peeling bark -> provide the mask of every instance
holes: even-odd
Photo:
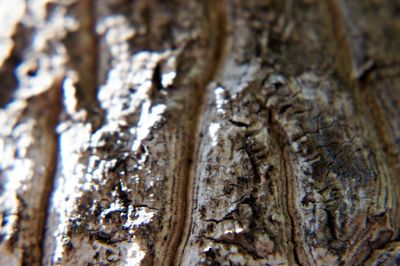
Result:
[[[108,0],[6,1],[0,1],[0,19],[5,25],[0,37],[0,150],[0,265],[358,265],[399,265],[400,119],[398,75],[400,19],[398,15],[400,8],[394,1],[294,0],[277,1]]]

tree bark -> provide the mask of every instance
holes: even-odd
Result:
[[[0,0],[0,135],[0,265],[400,265],[400,37],[400,4],[391,0],[285,0],[239,1],[151,0],[52,0]]]

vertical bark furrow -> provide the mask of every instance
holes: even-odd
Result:
[[[301,256],[304,264],[322,263],[333,264],[339,263],[350,264],[361,263],[374,248],[394,239],[399,227],[396,223],[398,182],[391,178],[391,173],[374,135],[359,109],[353,107],[352,91],[347,89],[349,83],[344,83],[329,71],[324,73],[324,67],[332,70],[336,49],[324,49],[324,43],[329,43],[332,38],[326,29],[330,29],[327,8],[322,4],[307,7],[298,18],[302,25],[293,34],[293,38],[304,29],[302,40],[305,44],[298,44],[292,52],[288,49],[284,58],[295,58],[298,51],[305,51],[301,54],[307,58],[313,58],[314,62],[308,65],[308,70],[300,75],[286,79],[292,74],[285,71],[284,76],[271,78],[265,83],[272,96],[267,103],[287,136],[288,142],[291,146],[291,159],[296,177],[291,184],[295,187],[294,214],[301,222],[297,225],[302,234],[298,240],[303,242],[303,247],[306,256]],[[310,54],[306,48],[313,39],[307,39],[309,31],[316,33],[319,40]],[[319,17],[312,18],[307,15],[314,10],[318,10]],[[354,44],[354,53],[358,54],[363,49]],[[274,95],[274,89],[279,84],[279,95]],[[316,53],[319,53],[325,62],[320,61]],[[273,84],[272,80],[281,80],[278,84]],[[354,62],[359,63],[357,57]],[[325,63],[331,62],[330,66]]]
[[[103,122],[104,115],[97,97],[99,78],[98,72],[99,64],[99,57],[101,57],[99,50],[99,43],[96,31],[97,15],[96,1],[89,0],[83,1],[72,1],[67,10],[67,15],[73,17],[78,25],[77,29],[68,33],[63,41],[68,57],[66,79],[66,83],[70,86],[64,89],[69,93],[74,93],[77,100],[76,109],[86,110],[93,131],[97,130]],[[74,87],[74,92],[72,91]]]
[[[380,249],[388,242],[398,239],[400,223],[398,217],[400,213],[399,199],[400,175],[400,166],[399,162],[400,156],[400,113],[398,105],[400,97],[399,80],[394,73],[398,73],[398,62],[400,58],[397,39],[393,37],[399,34],[400,20],[398,16],[398,10],[393,2],[383,0],[381,1],[331,1],[336,6],[336,10],[333,14],[333,19],[349,27],[338,28],[347,40],[346,48],[340,43],[340,36],[336,35],[340,47],[344,50],[359,50],[360,46],[351,40],[352,32],[347,29],[350,27],[355,28],[363,37],[363,53],[369,66],[358,80],[347,80],[353,89],[353,96],[358,112],[363,115],[359,118],[371,140],[371,149],[375,151],[374,161],[382,165],[376,170],[379,175],[379,185],[375,195],[382,202],[376,204],[382,206],[382,212],[380,220],[387,224],[378,230],[376,239],[382,239],[372,246],[372,249]],[[346,58],[352,64],[356,64],[359,58],[352,54]],[[366,249],[364,257],[370,253],[371,249]],[[387,251],[381,250],[382,255]],[[387,252],[395,254],[392,250]]]
[[[358,53],[344,52],[341,57],[346,61],[347,65],[357,65],[360,73],[358,76],[359,82],[351,82],[355,90],[355,99],[361,111],[374,121],[373,130],[376,131],[382,147],[387,156],[394,175],[398,176],[400,172],[400,166],[399,162],[400,156],[400,112],[398,106],[398,102],[400,98],[399,79],[398,80],[400,54],[398,49],[399,41],[395,38],[399,33],[400,21],[398,7],[395,3],[386,0],[378,1],[336,1],[331,1],[333,12],[333,19],[337,27],[336,35],[341,51],[359,51]],[[351,29],[355,29],[362,38],[362,42],[357,42],[353,40],[354,33]]]
[[[13,40],[19,59],[14,65],[4,65],[13,68],[6,71],[13,73],[16,80],[13,99],[1,112],[1,151],[2,155],[1,164],[1,195],[0,199],[1,221],[1,230],[0,259],[2,265],[40,265],[42,255],[43,239],[46,221],[49,196],[52,188],[54,170],[57,162],[57,137],[55,132],[61,108],[61,90],[65,69],[64,65],[66,57],[62,40],[68,32],[73,30],[73,21],[65,15],[65,5],[55,5],[53,9],[41,1],[36,1],[34,5],[27,5],[19,0],[12,3],[2,4],[1,9],[7,13],[22,14]],[[2,81],[11,77],[2,75]]]
[[[258,1],[198,0],[0,0],[0,261],[2,265],[318,265],[394,265],[399,263],[400,211],[400,63],[400,5],[394,0],[262,0]]]
[[[194,196],[192,206],[198,206],[192,212],[192,221],[182,264],[203,263],[207,264],[244,261],[248,264],[282,263],[312,265],[329,264],[353,264],[362,263],[374,249],[394,239],[399,229],[395,220],[398,185],[390,176],[390,171],[370,129],[359,109],[355,108],[349,84],[334,72],[336,49],[333,40],[328,8],[324,3],[310,2],[293,5],[291,1],[273,2],[264,5],[239,2],[232,6],[232,32],[229,38],[232,44],[221,74],[217,79],[217,83],[212,86],[202,126],[202,139],[200,143],[197,177],[193,185]],[[351,56],[356,56],[355,67],[358,72],[362,67],[365,50],[356,43]],[[353,36],[348,42],[355,42],[359,37]],[[278,236],[275,232],[286,232]]]
[[[275,152],[281,149],[268,123],[269,112],[264,103],[264,97],[260,90],[258,77],[261,60],[256,57],[265,54],[267,35],[278,19],[278,13],[282,6],[277,3],[272,5],[244,1],[229,5],[227,10],[228,22],[228,50],[221,72],[216,78],[216,82],[210,85],[207,101],[202,120],[196,174],[191,186],[192,195],[190,222],[183,248],[182,265],[212,265],[216,263],[225,263],[255,265],[276,264],[294,262],[290,240],[291,235],[290,222],[285,213],[286,197],[280,195],[280,189],[285,187],[284,172],[280,157],[283,154]],[[261,26],[268,28],[263,30]]]
[[[208,0],[204,2],[203,7],[206,19],[204,22],[203,29],[206,34],[209,51],[207,55],[204,73],[202,75],[202,79],[196,94],[192,95],[194,114],[189,123],[190,134],[186,140],[188,148],[186,167],[184,174],[185,181],[181,184],[183,195],[181,199],[183,203],[181,209],[182,213],[182,224],[179,230],[179,238],[174,247],[173,260],[176,265],[181,265],[183,249],[186,246],[192,218],[191,214],[193,209],[192,201],[193,197],[193,184],[197,178],[196,174],[198,167],[199,155],[199,145],[201,138],[201,123],[208,117],[204,114],[205,102],[209,95],[208,86],[217,75],[222,63],[225,53],[226,31],[226,2],[223,0],[212,1]]]
[[[2,160],[2,186],[5,192],[2,192],[1,205],[2,236],[0,248],[2,254],[1,263],[7,265],[16,265],[20,264],[31,265],[40,265],[47,212],[48,200],[52,188],[54,172],[57,156],[57,138],[55,130],[57,124],[60,107],[59,103],[61,87],[61,81],[57,79],[55,84],[50,87],[48,91],[34,96],[25,101],[22,99],[14,100],[13,104],[16,108],[7,112],[3,111],[1,115],[3,150],[10,152]],[[20,128],[18,133],[8,135],[12,128]],[[15,122],[8,118],[10,123],[3,123],[8,119],[4,116],[15,117]],[[14,167],[8,165],[14,163]]]
[[[355,21],[353,12],[348,5],[348,1],[338,0],[331,0],[330,3],[331,11],[333,18],[333,24],[338,43],[339,43],[339,62],[340,70],[344,71],[346,76],[352,80],[362,78],[373,66],[373,61],[367,59],[367,42],[365,34]]]
[[[67,86],[72,92],[69,100],[65,99],[66,109],[65,116],[59,128],[61,151],[56,184],[49,221],[46,263],[75,264],[94,262],[158,264],[169,265],[173,261],[184,228],[187,194],[187,184],[191,169],[191,163],[196,144],[197,121],[201,114],[201,99],[205,93],[204,89],[215,71],[221,53],[217,50],[224,45],[215,22],[208,22],[219,18],[207,18],[203,4],[187,1],[168,3],[160,1],[97,1],[96,5],[97,31],[100,50],[99,67],[99,86],[97,97],[104,114],[103,122],[92,135],[94,124],[85,117],[94,115],[74,103],[79,97],[78,83],[69,82]],[[78,78],[85,71],[77,71]],[[85,32],[76,34],[83,38]]]

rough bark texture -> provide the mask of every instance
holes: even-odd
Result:
[[[400,8],[400,4],[393,0],[284,0],[239,1],[207,0],[136,0],[0,0],[0,205],[0,265],[400,265]]]

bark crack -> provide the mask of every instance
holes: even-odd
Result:
[[[202,119],[201,118],[204,113],[204,109],[207,96],[207,87],[217,74],[223,60],[226,38],[226,26],[225,1],[221,0],[215,1],[209,0],[204,2],[204,9],[207,19],[205,29],[209,43],[208,66],[204,71],[202,80],[200,82],[200,88],[192,95],[194,112],[193,118],[190,124],[190,133],[187,137],[187,156],[185,169],[183,173],[182,191],[181,200],[181,209],[183,213],[182,220],[183,224],[182,228],[178,228],[177,239],[176,243],[173,243],[173,248],[171,254],[173,254],[172,262],[176,265],[180,265],[183,251],[189,236],[191,223],[191,209],[192,211],[191,201],[193,192],[192,188],[196,175],[197,169],[198,149],[200,141],[200,131]]]
[[[54,87],[50,89],[50,93],[54,94],[52,96],[53,100],[50,106],[55,111],[48,113],[51,115],[48,119],[48,127],[47,129],[51,131],[52,137],[51,141],[52,141],[49,152],[51,160],[49,163],[49,168],[45,175],[44,182],[44,186],[43,193],[42,202],[39,206],[43,206],[42,212],[39,216],[39,228],[40,232],[39,247],[39,252],[40,264],[43,265],[45,264],[45,258],[44,256],[46,247],[45,247],[47,220],[49,216],[53,189],[55,179],[57,171],[59,151],[59,136],[56,130],[62,109],[62,81],[60,80],[55,83]]]
[[[354,14],[357,10],[349,3],[343,0],[330,0],[332,21],[336,22],[334,36],[338,45],[344,53],[337,52],[342,58],[344,65],[353,66],[353,73],[357,74],[353,80],[354,75],[349,78],[347,73],[346,81],[349,85],[355,104],[357,114],[365,131],[369,132],[372,148],[376,149],[377,157],[388,165],[388,175],[395,175],[399,173],[397,165],[398,158],[392,154],[393,140],[390,135],[390,129],[382,122],[387,120],[384,114],[391,112],[382,108],[382,103],[384,98],[381,98],[384,93],[380,90],[379,85],[375,84],[374,77],[379,73],[382,68],[379,57],[376,56],[367,49],[377,45],[374,40],[364,37],[371,35],[374,31],[362,26],[360,17]],[[386,182],[391,183],[392,188],[398,186],[397,180],[388,180],[383,174],[382,181],[377,181],[379,189]],[[382,193],[385,195],[384,203],[388,201],[388,196],[389,192],[382,192],[377,188],[379,198]],[[380,83],[385,84],[385,78],[381,77]],[[360,2],[357,6],[360,8],[362,6]],[[386,52],[390,55],[390,49]],[[336,160],[336,155],[332,160]],[[367,232],[371,229],[367,228]]]
[[[253,151],[253,148],[248,138],[245,141],[245,146],[244,148],[247,155],[248,156],[252,167],[254,180],[257,183],[261,182],[260,181],[260,174],[259,174],[257,162]]]
[[[79,30],[69,33],[65,38],[64,43],[67,49],[69,59],[68,63],[72,70],[77,72],[79,77],[75,82],[77,98],[79,107],[84,109],[89,113],[88,117],[92,125],[92,132],[94,132],[102,126],[104,119],[104,113],[97,98],[99,86],[99,57],[101,56],[99,50],[99,39],[96,32],[96,26],[98,14],[98,8],[97,3],[93,0],[76,3],[69,7],[75,15],[80,24]]]
[[[286,184],[285,183],[286,189],[286,207],[289,218],[291,229],[290,241],[291,241],[293,252],[293,258],[295,263],[299,265],[303,265],[300,261],[298,251],[297,253],[295,234],[295,225],[293,215],[291,211],[290,212],[291,205],[291,201],[289,201],[289,196],[291,192],[289,189],[290,183],[288,176],[286,162],[284,159],[283,163],[285,180]],[[284,154],[284,151],[282,151],[282,154]]]
[[[293,211],[293,205],[295,201],[292,198],[292,194],[293,192],[290,187],[293,182],[289,180],[288,163],[290,163],[290,156],[287,151],[288,137],[283,128],[282,130],[280,123],[270,114],[271,120],[270,122],[273,134],[280,148],[280,152],[282,160],[282,170],[281,175],[283,178],[283,185],[281,185],[281,190],[285,192],[283,194],[282,192],[283,209],[289,219],[289,223],[288,237],[289,247],[292,251],[292,263],[299,265],[303,265],[300,260],[301,255],[299,253],[297,249],[296,240],[296,236],[295,219]]]
[[[344,66],[345,76],[350,80],[362,80],[369,72],[373,68],[374,64],[372,60],[368,60],[366,52],[366,43],[363,32],[353,20],[352,14],[345,1],[341,0],[331,0],[330,3],[332,18],[335,34],[336,41],[341,48],[342,53],[338,55],[341,61],[339,66]]]
[[[255,260],[258,260],[263,258],[257,254],[249,248],[247,247],[243,244],[239,242],[217,239],[209,237],[205,237],[204,239],[217,243],[221,244],[230,245],[234,245],[243,250],[248,254]]]

